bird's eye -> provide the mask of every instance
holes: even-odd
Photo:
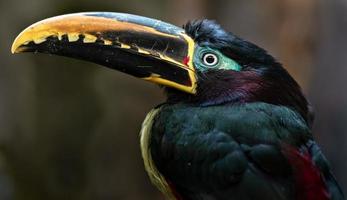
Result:
[[[205,53],[205,55],[204,53],[202,57],[203,63],[207,66],[214,66],[218,63],[219,59],[218,61],[218,56],[216,54],[210,53]]]

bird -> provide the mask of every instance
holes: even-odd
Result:
[[[140,143],[144,166],[152,183],[170,200],[327,200],[343,200],[344,195],[332,172],[330,165],[315,141],[312,132],[312,126],[314,119],[313,111],[300,86],[281,64],[264,49],[224,29],[215,21],[206,19],[189,21],[182,28],[162,21],[132,14],[111,12],[85,12],[56,16],[38,22],[23,30],[14,41],[11,49],[12,53],[37,52],[63,56],[89,61],[159,85],[164,89],[167,99],[148,113],[142,125],[140,136]]]

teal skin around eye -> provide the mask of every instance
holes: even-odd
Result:
[[[195,68],[200,71],[203,72],[207,71],[208,70],[214,69],[219,70],[217,69],[224,70],[228,70],[241,71],[241,67],[242,68],[238,63],[224,55],[219,51],[208,47],[197,47],[195,51],[194,60]],[[211,66],[205,65],[203,62],[203,55],[207,53],[210,53],[215,54],[218,58],[219,59],[215,66]]]

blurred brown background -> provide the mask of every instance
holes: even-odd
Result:
[[[60,200],[64,199],[85,200],[91,199],[114,200],[163,199],[151,185],[143,169],[138,142],[138,134],[142,120],[150,109],[164,100],[162,93],[156,86],[99,66],[81,61],[52,56],[27,54],[10,55],[10,45],[17,34],[25,27],[39,20],[56,15],[74,12],[89,11],[111,11],[132,13],[160,19],[179,25],[184,24],[188,19],[206,18],[215,19],[227,29],[263,47],[280,60],[295,78],[300,82],[316,111],[315,136],[332,165],[334,171],[345,193],[347,193],[347,50],[347,0],[224,0],[150,0],[144,1],[122,0],[0,0],[0,200]]]

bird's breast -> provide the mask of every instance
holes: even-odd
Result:
[[[156,115],[157,115],[160,110],[160,108],[156,108],[158,109],[154,109],[148,113],[142,125],[141,131],[140,134],[140,143],[142,156],[144,163],[145,168],[152,183],[166,196],[168,200],[175,200],[177,199],[175,193],[165,178],[158,170],[152,158],[151,149],[152,126]]]

